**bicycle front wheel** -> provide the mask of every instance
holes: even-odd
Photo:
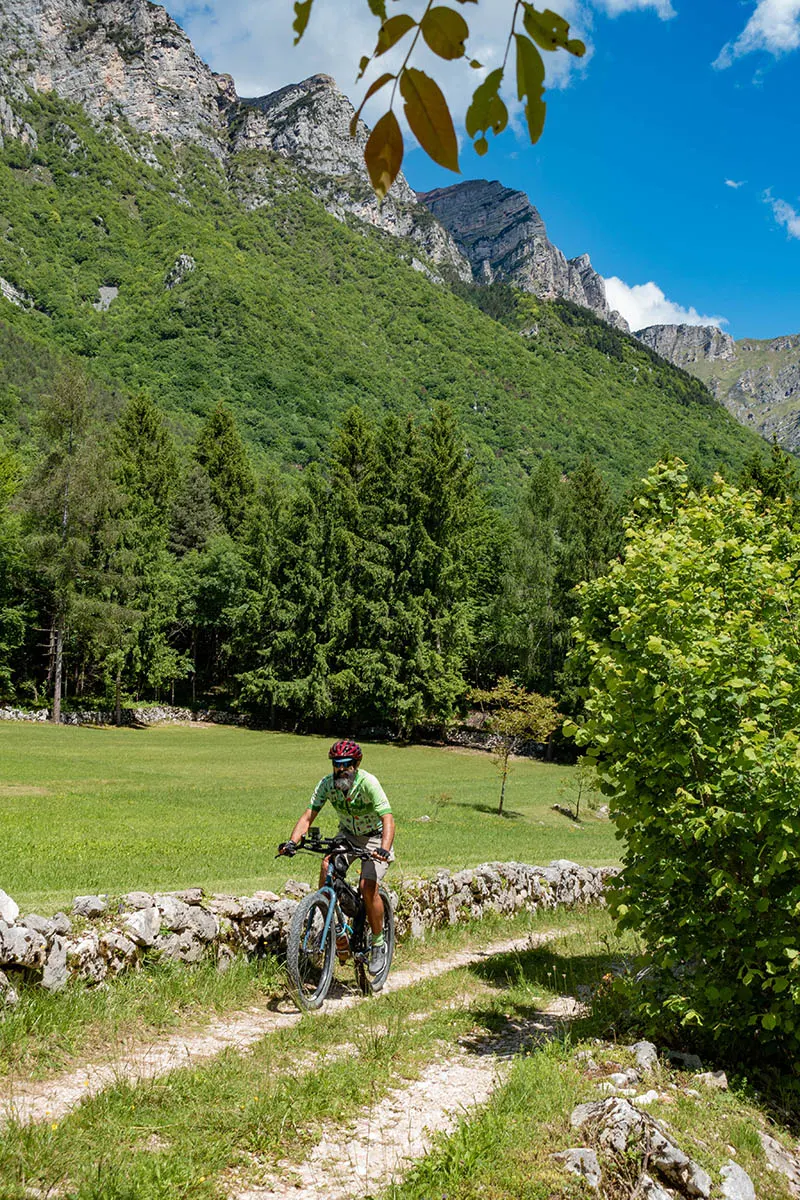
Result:
[[[287,967],[290,981],[296,1001],[302,1010],[317,1010],[324,1001],[330,987],[334,969],[335,935],[332,920],[323,939],[331,899],[322,893],[312,893],[301,900],[291,922],[287,943]]]

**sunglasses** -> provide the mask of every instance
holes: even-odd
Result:
[[[355,760],[351,758],[344,758],[340,759],[333,759],[332,762],[334,767],[347,767],[352,766]]]

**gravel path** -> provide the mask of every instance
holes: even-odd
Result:
[[[265,1036],[298,1022],[301,1014],[287,1001],[285,1010],[252,1009],[247,1012],[230,1014],[214,1019],[202,1030],[183,1031],[130,1051],[120,1058],[96,1063],[87,1063],[72,1071],[40,1083],[11,1080],[0,1081],[0,1124],[13,1118],[24,1123],[59,1119],[82,1101],[119,1082],[133,1083],[154,1078],[214,1057],[228,1049],[244,1052]],[[384,991],[392,992],[453,969],[478,963],[492,956],[541,945],[564,931],[554,930],[522,938],[492,943],[481,951],[465,950],[428,963],[392,972]],[[358,994],[347,994],[327,1001],[322,1016],[348,1008],[362,1000]]]
[[[429,1066],[418,1080],[394,1089],[375,1104],[369,1104],[353,1125],[331,1128],[302,1163],[280,1163],[281,1177],[256,1188],[233,1184],[231,1200],[333,1200],[350,1200],[357,1196],[374,1196],[394,1182],[399,1182],[417,1160],[426,1154],[436,1134],[452,1132],[461,1116],[486,1103],[510,1071],[512,1056],[525,1046],[554,1035],[579,1009],[572,997],[561,997],[542,1011],[540,1019],[512,1025],[496,1038],[484,1038]]]

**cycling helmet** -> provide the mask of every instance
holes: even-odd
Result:
[[[360,761],[362,757],[362,751],[360,746],[355,741],[348,739],[344,739],[336,742],[332,745],[329,751],[329,758],[335,761],[342,760],[351,760]]]

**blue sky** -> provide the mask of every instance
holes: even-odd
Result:
[[[635,326],[662,321],[714,319],[735,337],[772,337],[800,330],[800,0],[550,0],[590,47],[585,60],[577,64],[561,53],[548,56],[548,122],[539,144],[530,148],[518,128],[506,130],[481,160],[465,138],[461,154],[462,178],[495,178],[528,194],[546,222],[550,238],[570,257],[588,251],[596,269],[609,280],[609,294]],[[364,0],[316,0],[308,32],[300,46],[292,49],[290,0],[182,0],[168,7],[214,70],[231,72],[241,95],[260,95],[321,70],[331,74],[355,102],[364,90],[354,84],[356,62],[374,45],[375,23]],[[511,0],[482,0],[459,9],[470,23],[472,52],[488,66],[498,63],[512,9]],[[407,152],[403,172],[418,191],[454,183],[459,178],[429,162],[418,148]],[[478,73],[458,63],[441,70],[453,112],[462,115]],[[414,13],[421,4],[408,0],[397,9]],[[365,115],[374,121],[383,109],[374,103]]]

